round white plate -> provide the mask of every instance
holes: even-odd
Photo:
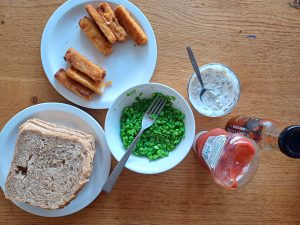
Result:
[[[31,118],[38,118],[47,121],[63,125],[92,134],[96,139],[96,152],[94,160],[94,167],[89,181],[80,192],[76,199],[73,200],[69,205],[62,209],[54,210],[47,210],[36,207],[34,207],[24,203],[14,202],[20,208],[30,213],[41,216],[50,217],[56,217],[68,215],[76,212],[84,208],[88,205],[100,194],[102,187],[108,176],[111,162],[111,156],[107,146],[103,130],[97,121],[85,112],[75,107],[66,104],[58,103],[43,103],[25,109],[17,114],[5,125],[0,134],[0,186],[5,193],[5,181],[9,171],[12,160],[16,141],[19,131],[19,126],[27,120]]]
[[[69,0],[60,6],[53,14],[49,20],[44,30],[41,42],[41,57],[44,70],[49,80],[55,89],[63,96],[70,101],[78,105],[89,108],[98,109],[109,108],[115,99],[124,91],[129,88],[138,84],[147,83],[151,78],[155,68],[157,57],[157,48],[155,36],[152,28],[149,22],[143,13],[138,8],[128,1],[124,0],[107,0],[114,9],[118,5],[123,5],[136,19],[144,30],[148,37],[148,43],[143,46],[135,46],[135,43],[130,39],[123,43],[116,43],[112,54],[107,57],[103,56],[93,45],[81,30],[78,24],[80,19],[88,15],[85,9],[85,4],[90,4],[97,6],[102,1],[96,0]],[[91,101],[87,101],[79,97],[64,87],[55,80],[54,75],[60,68],[67,68],[68,65],[63,58],[68,48],[74,48],[87,58],[106,70],[106,81],[113,81],[112,86],[107,88],[102,96],[94,96]]]
[[[125,166],[129,169],[136,172],[146,174],[155,174],[164,172],[174,167],[184,159],[190,150],[194,139],[195,131],[195,123],[192,111],[189,105],[183,97],[175,90],[165,85],[156,83],[149,83],[135,86],[131,88],[120,95],[113,104],[108,111],[105,122],[105,133],[107,142],[113,156],[119,161],[125,153],[125,150],[120,135],[120,119],[124,108],[130,105],[134,102],[136,97],[140,96],[140,98],[149,98],[153,93],[158,92],[162,93],[165,95],[173,96],[176,98],[173,102],[173,107],[178,109],[185,114],[185,136],[173,151],[170,152],[168,157],[163,158],[156,160],[150,162],[148,158],[131,155],[128,160]]]

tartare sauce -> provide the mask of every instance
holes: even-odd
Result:
[[[240,92],[240,86],[239,81],[236,75],[229,68],[224,65],[220,64],[209,64],[199,67],[204,85],[207,90],[202,97],[202,102],[200,99],[200,93],[202,88],[198,79],[195,74],[193,74],[189,83],[188,91],[190,100],[194,107],[198,111],[202,114],[207,116],[211,116],[215,117],[224,115],[230,112],[236,104],[239,98]]]

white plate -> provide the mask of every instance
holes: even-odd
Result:
[[[88,15],[84,8],[87,3],[96,6],[102,1],[96,0],[69,0],[60,6],[53,14],[49,20],[44,30],[41,42],[41,57],[44,70],[49,80],[55,89],[63,96],[70,101],[78,105],[89,108],[98,109],[109,108],[118,95],[127,89],[138,84],[147,83],[151,78],[155,68],[157,57],[157,48],[155,36],[152,28],[149,22],[143,13],[138,8],[128,1],[124,0],[107,0],[113,8],[119,5],[123,5],[138,21],[144,30],[148,37],[148,43],[143,46],[135,46],[135,43],[130,39],[123,43],[119,43],[115,44],[113,53],[107,57],[103,56],[93,45],[79,27],[78,23],[81,18]],[[54,79],[54,74],[61,68],[65,68],[68,66],[63,57],[70,46],[74,48],[89,59],[105,69],[107,73],[106,81],[113,81],[112,86],[106,89],[105,93],[101,96],[96,96],[90,101],[84,100],[65,88]]]
[[[41,216],[50,217],[56,217],[68,215],[76,212],[82,209],[88,205],[100,194],[102,187],[108,176],[111,162],[111,156],[107,146],[103,130],[94,118],[85,112],[75,107],[66,104],[58,103],[45,103],[33,106],[32,106],[23,110],[14,116],[4,127],[0,134],[0,186],[5,193],[5,181],[8,174],[13,157],[15,144],[19,131],[19,126],[27,120],[31,118],[38,118],[47,121],[63,125],[92,134],[96,139],[96,152],[94,160],[94,167],[89,181],[80,192],[76,199],[73,200],[69,205],[62,209],[54,210],[46,210],[23,203],[13,202],[20,208],[30,213]]]
[[[158,92],[175,97],[176,98],[173,102],[173,107],[178,109],[185,114],[185,136],[173,151],[170,152],[168,157],[163,158],[150,162],[148,158],[131,155],[125,166],[129,169],[136,172],[146,174],[154,174],[164,172],[174,167],[184,159],[190,150],[194,139],[195,131],[195,123],[192,111],[189,105],[183,97],[175,90],[165,85],[156,83],[147,83],[149,84],[144,84],[133,87],[120,95],[113,104],[108,111],[105,122],[105,131],[107,142],[112,154],[118,161],[121,159],[125,152],[120,135],[120,119],[124,108],[130,105],[134,102],[136,97],[143,93],[142,98],[149,98],[154,92]]]

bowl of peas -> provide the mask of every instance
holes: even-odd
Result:
[[[151,174],[162,173],[174,167],[184,159],[190,150],[192,145],[195,133],[195,123],[193,114],[189,105],[182,95],[173,89],[165,85],[157,83],[148,83],[135,86],[122,93],[115,101],[108,111],[105,122],[105,131],[107,143],[113,156],[119,161],[141,128],[141,122],[144,114],[154,99],[158,96],[164,97],[167,103],[153,125],[144,132],[132,153],[125,166],[127,168],[138,173]]]

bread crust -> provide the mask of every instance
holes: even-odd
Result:
[[[115,11],[115,14],[119,22],[124,28],[125,30],[133,39],[138,45],[143,45],[147,43],[148,41],[147,35],[145,33],[139,24],[135,21],[126,8],[121,5],[117,7]]]
[[[104,69],[101,68],[86,58],[73,48],[69,48],[71,49],[68,49],[64,57],[65,60],[73,67],[78,70],[87,75],[92,79],[97,82],[101,82],[104,78],[106,73]]]
[[[85,17],[80,20],[79,25],[82,30],[93,44],[100,52],[106,56],[108,56],[112,53],[113,49],[113,46],[110,44],[99,30],[96,25],[90,18],[86,17]]]
[[[114,34],[118,42],[122,42],[126,40],[127,38],[127,34],[123,27],[119,24],[118,20],[116,17],[114,12],[110,6],[107,2],[103,2],[97,7],[97,11],[102,17],[111,30]]]
[[[86,10],[93,20],[97,25],[109,42],[112,44],[116,43],[116,38],[115,36],[103,19],[99,14],[95,8],[91,5],[90,4],[86,5]]]
[[[81,97],[89,101],[94,96],[95,92],[89,89],[77,82],[73,80],[68,77],[65,70],[61,68],[54,76],[57,81],[65,87],[80,97]]]
[[[47,207],[43,205],[38,206],[44,209],[57,209],[62,208],[69,204],[72,200],[76,198],[78,194],[83,187],[85,183],[87,183],[92,172],[93,166],[93,161],[96,150],[95,147],[95,139],[92,135],[79,131],[69,128],[51,123],[41,120],[35,118],[27,121],[20,127],[20,134],[26,132],[30,132],[39,134],[46,138],[50,136],[52,137],[54,136],[58,138],[64,139],[66,141],[75,141],[80,143],[83,147],[81,154],[83,164],[81,173],[80,174],[80,179],[75,191],[72,194],[66,201],[54,208],[50,207],[51,206]],[[17,148],[17,144],[19,139],[22,135],[19,135],[16,145],[12,164],[10,169],[9,174],[6,180],[6,188],[5,197],[11,200],[21,201],[15,196],[11,196],[8,189],[8,184],[12,178],[14,171],[16,156],[19,153]],[[30,202],[25,200],[24,202],[30,204]]]

